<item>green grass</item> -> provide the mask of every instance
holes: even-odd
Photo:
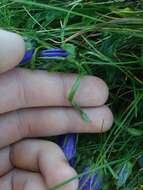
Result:
[[[97,134],[91,135],[79,135],[78,148],[77,169],[80,173],[84,165],[90,164],[95,170],[100,168],[102,172],[104,181],[103,190],[116,189],[131,190],[135,188],[139,190],[141,185],[143,185],[143,1],[141,0],[113,0],[106,1],[100,0],[70,0],[61,1],[55,0],[39,0],[35,1],[25,0],[0,0],[0,27],[16,32],[31,40],[36,40],[38,48],[43,47],[56,47],[65,46],[72,52],[72,56],[67,60],[61,60],[51,61],[39,59],[26,66],[31,69],[40,67],[49,71],[56,71],[68,73],[73,72],[81,74],[89,74],[98,76],[105,80],[110,89],[110,98],[108,103],[114,114],[115,120],[113,128],[107,133],[101,135]]]

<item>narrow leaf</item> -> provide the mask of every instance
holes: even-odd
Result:
[[[121,186],[125,185],[126,182],[132,172],[132,170],[133,166],[131,162],[129,162],[129,161],[125,163],[120,170],[119,173],[117,184],[118,187],[123,187]]]
[[[135,136],[142,136],[143,134],[143,130],[132,128],[128,128],[127,130],[130,135]]]

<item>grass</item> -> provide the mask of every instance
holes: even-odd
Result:
[[[80,173],[83,166],[89,164],[95,169],[101,169],[104,181],[103,190],[115,189],[120,190],[141,190],[143,183],[143,92],[143,0],[111,0],[107,1],[101,0],[92,0],[88,1],[84,0],[65,1],[51,0],[39,0],[35,1],[29,0],[0,0],[0,27],[19,33],[31,41],[36,39],[37,47],[56,47],[65,46],[72,52],[72,56],[67,60],[61,60],[49,61],[39,59],[26,66],[29,68],[42,68],[51,71],[56,71],[68,73],[73,72],[83,74],[89,74],[98,76],[105,80],[109,86],[110,90],[110,98],[108,103],[114,114],[115,120],[113,128],[107,133],[100,135],[79,135],[78,148],[77,169]]]

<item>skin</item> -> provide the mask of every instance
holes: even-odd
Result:
[[[25,50],[25,45],[23,39],[19,35],[5,31],[0,30],[0,190],[46,190],[76,175],[76,171],[70,167],[62,151],[59,146],[52,142],[42,140],[34,139],[33,138],[69,133],[73,132],[78,133],[98,133],[107,131],[112,126],[113,118],[111,111],[106,105],[104,105],[108,97],[108,88],[104,81],[96,77],[90,76],[84,77],[81,82],[81,86],[76,95],[76,100],[89,116],[91,123],[86,125],[77,112],[71,107],[67,97],[70,89],[72,86],[76,78],[76,74],[71,74],[67,75],[62,73],[48,73],[44,71],[32,71],[24,69],[15,68],[23,57]],[[75,180],[60,188],[60,190],[76,190],[78,187],[78,180]]]

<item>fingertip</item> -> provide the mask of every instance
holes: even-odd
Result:
[[[45,176],[46,183],[49,188],[53,188],[53,189],[57,186],[61,185],[61,188],[58,189],[65,190],[77,190],[79,185],[79,181],[77,175],[77,173],[74,168],[71,167],[68,162],[64,154],[64,153],[58,145],[52,142],[48,142],[48,148],[47,146],[44,148],[48,149],[49,153],[51,153],[51,155],[47,154],[46,156],[45,152],[47,151],[41,151],[40,154],[41,158],[39,158],[39,163],[40,169],[43,175],[44,176]],[[49,165],[48,167],[48,163],[49,161]],[[47,161],[47,165],[46,163]]]
[[[96,77],[93,77],[92,75],[92,79],[94,83],[94,87],[96,85],[98,90],[98,92],[95,88],[94,95],[98,97],[96,106],[100,106],[105,104],[108,98],[109,94],[109,89],[105,81],[100,78]]]
[[[96,133],[103,133],[107,131],[112,127],[113,123],[113,115],[111,111],[108,106],[104,105],[104,106],[94,108],[86,109],[84,110],[86,114],[87,114],[90,119],[91,122],[87,124],[86,124],[84,129],[80,127],[79,128],[79,132]]]
[[[60,168],[56,172],[54,175],[55,175],[53,179],[52,184],[49,184],[49,187],[52,188],[53,188],[55,184],[58,185],[62,183],[63,184],[61,188],[63,190],[77,190],[79,185],[79,181],[77,177],[76,179],[77,174],[75,170],[67,164],[63,164],[63,165],[61,164]],[[64,183],[65,181],[65,185]]]
[[[77,176],[77,174],[75,170],[73,169],[75,168],[73,168],[68,165],[64,168],[63,169],[61,182],[63,179],[63,182],[65,178],[66,179],[70,180],[71,179],[71,182],[67,183],[67,187],[65,187],[65,189],[64,188],[63,186],[63,189],[65,190],[66,190],[70,189],[73,190],[77,190],[79,185],[79,181],[78,178],[74,179],[71,178],[73,178]]]
[[[3,30],[0,30],[0,73],[4,72],[11,69],[19,63],[22,59],[24,55],[25,51],[25,43],[22,37],[19,35],[15,33]]]
[[[101,128],[101,132],[106,132],[111,129],[111,128],[113,124],[113,114],[109,108],[109,107],[105,105],[104,107],[103,114],[104,115],[103,124]]]
[[[100,104],[100,105],[104,105],[106,102],[108,98],[109,94],[109,89],[106,83],[106,82],[99,78],[102,88],[103,88],[100,101],[99,100]]]
[[[109,90],[107,84],[101,79],[97,77],[93,76],[88,76],[84,78],[81,81],[80,89],[78,91],[76,95],[76,100],[80,103],[78,104],[83,105],[89,107],[89,106],[91,107],[104,105],[108,98],[109,94]]]

